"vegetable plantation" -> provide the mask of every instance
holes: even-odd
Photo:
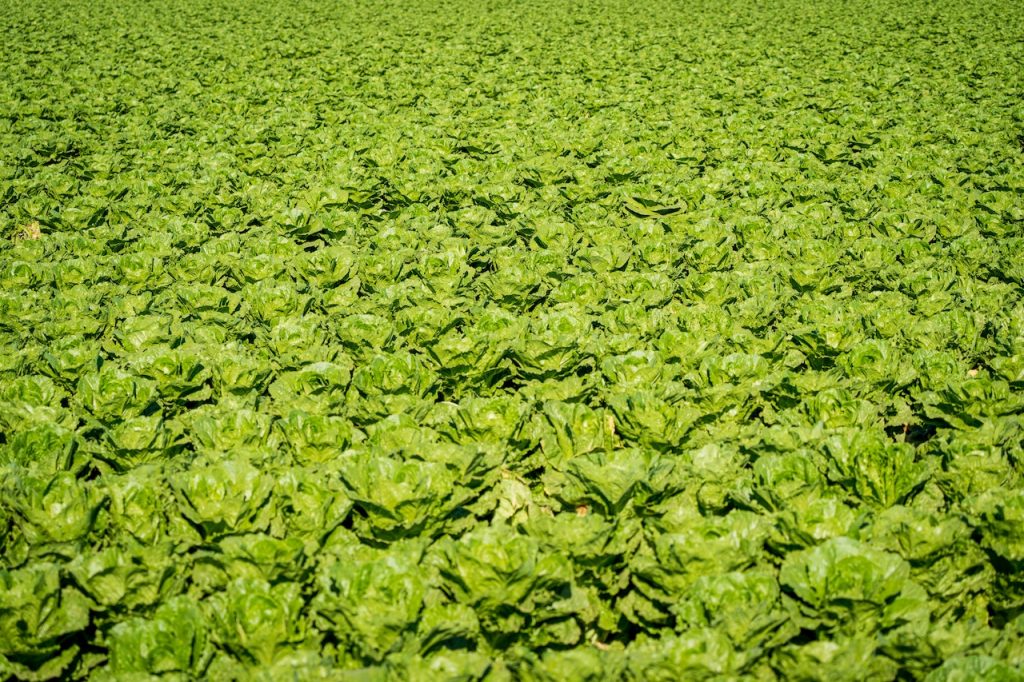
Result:
[[[190,680],[768,680],[1024,680],[1024,4],[991,0],[594,0],[404,0],[95,0],[26,0],[0,4],[0,679]]]

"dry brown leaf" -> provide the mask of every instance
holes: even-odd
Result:
[[[25,225],[18,233],[15,237],[16,240],[35,240],[40,239],[42,235],[40,226],[38,222],[34,221]]]

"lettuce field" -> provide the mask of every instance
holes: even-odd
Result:
[[[404,0],[73,0],[0,3],[0,680],[644,681],[649,680],[1024,681],[1024,4],[995,0],[594,0]]]

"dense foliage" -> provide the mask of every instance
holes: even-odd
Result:
[[[0,7],[0,678],[188,679],[529,680],[1019,680],[1024,657],[1024,4],[993,0],[549,1],[199,0],[69,2],[27,0]]]

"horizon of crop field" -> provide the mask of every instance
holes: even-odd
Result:
[[[553,1],[211,0],[28,1],[0,5],[0,680],[254,679],[563,681],[672,680],[1024,680],[1024,3],[989,0]]]

